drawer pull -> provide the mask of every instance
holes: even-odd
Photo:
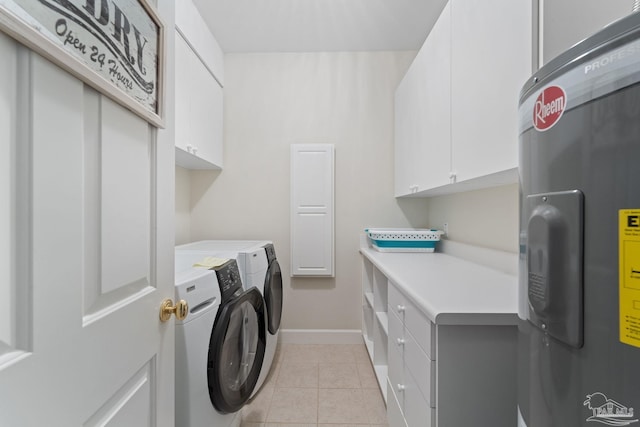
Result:
[[[401,384],[398,384],[397,387],[397,391],[399,392],[403,392],[405,389],[405,385]]]
[[[403,346],[405,343],[405,339],[403,338],[397,338],[397,345],[399,346]]]
[[[397,311],[400,313],[404,312],[406,308],[404,305],[399,304],[398,306],[397,304]]]

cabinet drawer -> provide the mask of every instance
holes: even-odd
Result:
[[[403,354],[403,347],[402,343],[404,342],[404,326],[400,318],[393,313],[389,311],[388,318],[388,346],[398,348]]]
[[[392,312],[398,316],[404,324],[405,319],[406,301],[406,297],[402,294],[398,290],[393,282],[389,282],[388,295],[389,312]]]
[[[388,354],[388,380],[395,393],[398,395],[398,400],[402,408],[404,401],[404,395],[398,391],[397,387],[404,384],[404,362],[402,356],[396,348],[390,348]]]
[[[435,360],[435,354],[434,348],[435,340],[435,327],[416,305],[400,292],[391,281],[388,293],[389,311],[397,314],[400,320],[404,322],[406,329],[412,334],[416,341],[430,359]]]
[[[427,318],[427,317],[412,304],[408,302],[406,306],[405,321],[406,328],[411,334],[430,359],[435,359],[434,342],[435,344],[435,327]]]
[[[395,388],[387,380],[387,418],[389,427],[407,427],[407,425],[402,411],[400,402],[398,400],[395,392]]]
[[[418,388],[429,405],[435,408],[435,362],[430,359],[416,342],[414,338],[410,333],[406,333],[404,338],[405,342],[405,366],[413,377]]]
[[[432,408],[425,400],[422,394],[418,388],[415,381],[410,373],[405,371],[404,386],[404,414],[408,427],[428,427],[435,426],[435,408]]]

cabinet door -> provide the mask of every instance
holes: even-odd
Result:
[[[404,384],[404,361],[405,357],[404,344],[404,327],[400,319],[394,313],[390,312],[388,316],[389,322],[387,349],[388,361],[388,379],[400,406],[401,409],[404,410],[404,394],[403,390]],[[391,398],[387,393],[387,402]]]
[[[222,168],[223,154],[223,130],[222,126],[223,112],[223,98],[222,89],[204,64],[194,55],[192,74],[192,86],[191,113],[193,142],[197,150],[196,155],[206,161]]]
[[[387,382],[387,393],[388,397],[387,406],[387,413],[388,423],[389,427],[407,427],[407,424],[401,409],[400,403],[399,403],[395,393],[395,389],[393,387],[390,382]]]
[[[395,97],[395,196],[402,196],[441,186],[449,183],[450,157],[450,28],[450,8],[447,4],[435,25],[398,88]]]
[[[560,1],[554,0],[539,0],[541,16],[540,22],[541,26],[540,37],[541,50],[540,67],[578,42],[598,31],[608,24],[630,13],[632,9],[632,2],[628,0],[564,0]]]
[[[175,22],[176,28],[190,43],[193,48],[198,54],[207,67],[213,74],[222,87],[224,84],[224,54],[220,46],[215,38],[211,33],[205,21],[192,0],[180,0],[175,2],[176,7]]]
[[[175,145],[180,148],[186,151],[188,144],[191,144],[190,127],[191,114],[190,111],[190,104],[191,88],[190,83],[192,80],[190,73],[192,58],[193,54],[190,47],[180,34],[176,32],[175,43],[175,127]]]
[[[405,367],[404,388],[404,414],[408,427],[432,427],[435,423],[435,413],[433,408],[426,402],[410,372]]]
[[[175,146],[180,149],[176,151],[176,163],[181,166],[193,169],[212,169],[221,168],[223,163],[223,93],[222,89],[209,70],[192,49],[180,33],[176,32],[176,79],[175,83],[176,97],[175,105],[176,123],[176,133]]]
[[[521,86],[532,72],[532,4],[530,0],[452,0],[452,66],[452,168],[458,182],[516,168],[518,164],[518,103]]]

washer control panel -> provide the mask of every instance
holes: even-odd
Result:
[[[242,291],[242,281],[237,263],[235,259],[230,259],[230,260],[214,269],[216,273],[222,296],[222,300],[226,300],[234,295],[238,290]]]

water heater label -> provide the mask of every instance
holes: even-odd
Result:
[[[560,119],[565,109],[567,102],[567,97],[565,92],[560,86],[548,86],[538,96],[534,105],[533,114],[533,124],[536,130],[541,131],[546,131],[555,125]]]
[[[630,210],[619,210],[619,326],[621,342],[636,347],[640,347],[640,209]]]
[[[593,52],[604,52],[595,58],[587,56],[578,58],[566,64],[562,73],[551,73],[556,77],[549,81],[533,85],[529,96],[522,100],[518,111],[519,121],[519,134],[533,127],[538,132],[547,130],[554,126],[564,113],[593,100],[640,82],[640,40],[635,38],[634,40],[612,51],[610,43],[605,43]]]

